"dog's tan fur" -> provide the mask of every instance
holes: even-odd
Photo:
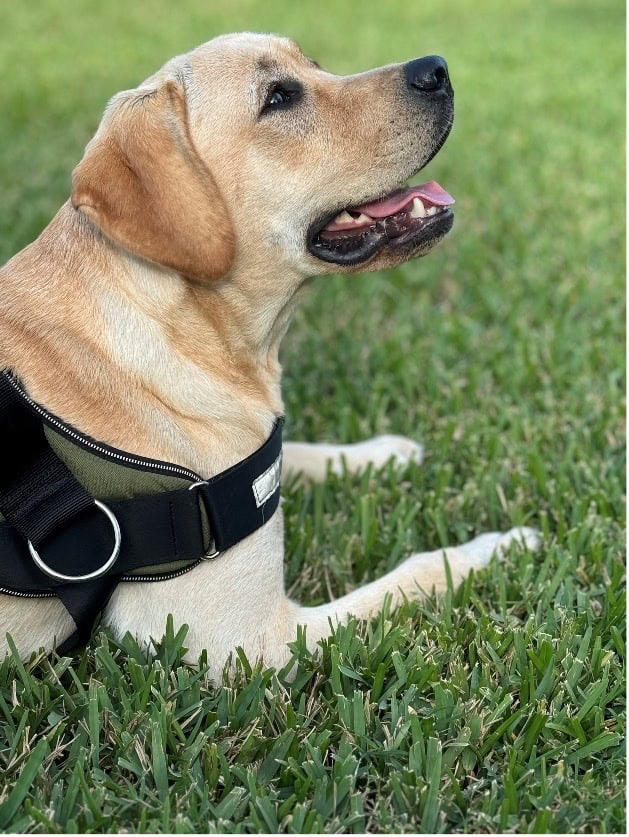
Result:
[[[282,408],[278,347],[299,296],[310,278],[331,269],[305,249],[306,231],[315,219],[336,206],[355,205],[396,188],[424,164],[441,138],[430,118],[400,96],[400,65],[339,78],[316,67],[290,40],[246,33],[219,38],[171,61],[136,89],[115,96],[74,175],[72,196],[36,241],[9,261],[0,273],[0,367],[15,370],[33,398],[90,436],[137,454],[177,462],[208,478],[249,455],[265,440]],[[283,581],[282,512],[224,555],[175,580],[152,585],[120,584],[106,611],[105,620],[119,632],[130,630],[143,641],[162,635],[168,612],[189,625],[190,657],[207,647],[216,677],[236,645],[274,665],[284,664],[298,624],[305,625],[310,646],[329,632],[329,620],[376,613],[388,592],[395,600],[446,585],[443,551],[414,556],[383,578],[323,607],[303,608],[285,597]],[[73,625],[59,600],[21,600],[0,595],[0,652],[9,631],[23,654],[64,640]],[[328,459],[337,468],[343,456],[354,471],[371,461],[420,459],[420,446],[402,437],[383,437],[355,446],[285,445],[285,468],[323,479]],[[518,536],[533,545],[536,537],[528,529],[491,534],[445,552],[456,582]],[[297,117],[257,119],[269,81],[287,73],[301,80],[307,92]],[[427,246],[394,250],[384,247],[363,269],[381,269],[424,253]]]

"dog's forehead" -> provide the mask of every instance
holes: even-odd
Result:
[[[275,35],[245,32],[220,36],[200,46],[189,54],[190,63],[196,70],[227,69],[242,71],[261,72],[279,67],[286,68],[314,64],[305,55],[297,43],[289,38]]]

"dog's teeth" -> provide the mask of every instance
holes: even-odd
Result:
[[[337,215],[334,219],[335,222],[340,224],[347,223],[352,223],[354,220],[350,214],[346,211],[343,211]]]
[[[368,216],[363,213],[362,213],[357,217],[359,218],[354,219],[354,223],[363,225],[366,224],[370,224],[373,220]]]
[[[426,215],[429,216],[435,215],[437,211],[437,207],[436,206],[432,206],[426,211]]]
[[[430,214],[430,211],[427,213],[422,202],[419,198],[415,197],[413,200],[412,207],[410,214],[412,218],[422,218],[426,216],[426,214]]]

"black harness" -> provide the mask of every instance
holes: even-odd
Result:
[[[59,597],[74,621],[77,630],[58,648],[62,654],[87,641],[102,610],[120,581],[162,581],[186,573],[204,560],[212,560],[262,526],[276,512],[279,502],[283,418],[278,419],[269,438],[254,454],[207,481],[182,466],[134,456],[90,439],[34,403],[11,373],[4,371],[0,373],[0,593],[29,598]]]

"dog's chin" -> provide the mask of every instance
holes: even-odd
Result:
[[[382,219],[360,231],[339,230],[336,235],[325,234],[324,225],[320,222],[312,226],[308,236],[308,251],[320,261],[333,265],[338,272],[344,273],[388,268],[427,254],[444,238],[453,226],[454,213],[447,205],[428,217],[411,218],[408,213]]]
[[[349,267],[348,272],[371,271],[389,269],[405,262],[425,256],[429,253],[442,241],[452,228],[454,221],[454,214],[452,210],[447,210],[442,216],[432,222],[429,227],[422,231],[422,235],[415,237],[410,237],[406,240],[394,240],[384,244],[374,255],[365,262]],[[338,271],[345,272],[339,264]]]

